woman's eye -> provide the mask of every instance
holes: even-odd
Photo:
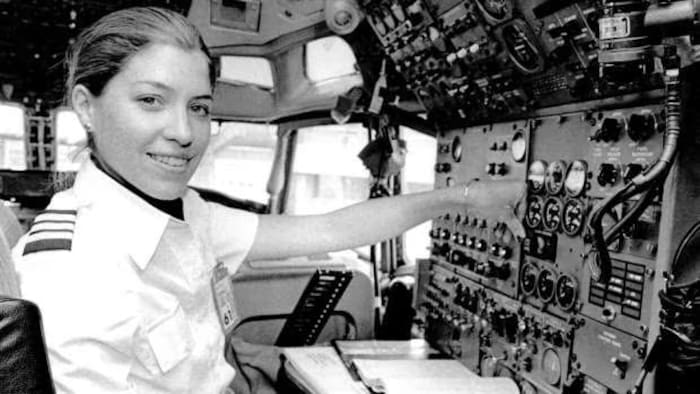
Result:
[[[200,104],[195,104],[191,106],[191,110],[196,114],[203,117],[208,117],[210,113],[210,109],[208,105]]]
[[[145,96],[143,97],[138,98],[139,102],[148,107],[152,107],[156,106],[160,104],[160,100],[157,97],[153,96]]]

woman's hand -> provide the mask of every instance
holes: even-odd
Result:
[[[477,210],[488,217],[495,219],[506,224],[512,233],[516,236],[521,239],[525,237],[525,231],[520,220],[517,216],[517,210],[526,193],[526,183],[518,181],[508,181],[480,180],[478,181],[472,181],[466,186],[465,197],[468,208]]]

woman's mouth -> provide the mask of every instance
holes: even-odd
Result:
[[[190,160],[190,158],[185,157],[181,156],[163,155],[158,154],[148,153],[148,156],[154,160],[164,165],[174,168],[181,168],[185,167]]]

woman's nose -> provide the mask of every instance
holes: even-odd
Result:
[[[193,135],[188,114],[186,110],[176,110],[173,114],[171,121],[165,131],[165,137],[175,141],[182,146],[189,146],[193,141]]]

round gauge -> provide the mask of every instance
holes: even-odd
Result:
[[[530,228],[534,228],[540,225],[542,221],[542,217],[543,201],[541,197],[535,196],[530,196],[527,200],[527,206],[525,216],[525,222]]]
[[[554,298],[555,294],[555,273],[548,269],[544,269],[546,270],[541,271],[538,277],[537,284],[537,291],[539,296],[543,301],[548,302]]]
[[[535,293],[537,289],[538,268],[535,265],[528,263],[522,269],[520,281],[522,291],[527,295],[531,295]]]
[[[577,235],[582,229],[584,225],[584,214],[585,210],[583,202],[579,200],[569,200],[564,204],[562,216],[562,228],[565,233],[571,236]]]
[[[580,195],[585,191],[587,183],[587,162],[580,160],[575,160],[570,165],[566,175],[564,187],[568,196],[576,197]]]
[[[536,388],[530,383],[526,381],[522,381],[521,384],[520,394],[537,394],[538,392]]]
[[[574,305],[576,301],[577,295],[577,284],[576,280],[572,277],[568,275],[562,275],[557,281],[555,294],[557,302],[562,309],[566,310],[570,310]]]
[[[539,160],[534,162],[529,166],[527,180],[528,184],[530,188],[533,192],[537,192],[541,191],[544,187],[547,169],[547,163],[541,160]]]
[[[557,161],[550,163],[546,170],[545,179],[545,184],[547,191],[551,194],[557,194],[561,191],[564,184],[565,175],[567,168],[566,164],[562,161]]]
[[[562,202],[557,198],[549,198],[545,203],[543,209],[543,224],[545,228],[550,231],[557,231],[561,223],[561,220],[563,208]]]
[[[523,161],[525,158],[527,150],[527,144],[523,130],[518,130],[514,135],[512,139],[511,146],[511,153],[514,161],[519,162]]]
[[[561,363],[560,358],[556,351],[551,348],[547,348],[544,352],[542,358],[542,368],[544,375],[545,381],[551,385],[556,387],[559,383],[561,378]]]
[[[461,140],[459,136],[455,136],[453,140],[452,145],[451,151],[452,157],[455,161],[456,162],[460,162],[462,157],[463,151],[463,146],[461,142]]]
[[[490,356],[484,356],[481,360],[480,364],[480,368],[481,376],[486,377],[494,377],[496,369],[497,363],[497,358]]]

